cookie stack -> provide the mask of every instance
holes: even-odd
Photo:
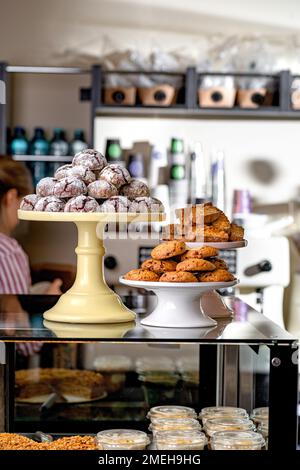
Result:
[[[134,269],[125,274],[124,279],[137,281],[187,283],[188,282],[226,282],[235,280],[233,275],[229,272],[228,267],[224,260],[218,257],[218,250],[210,246],[204,246],[200,248],[188,249],[185,242],[175,240],[162,243],[155,247],[151,253],[151,258],[144,261],[139,269]]]
[[[151,198],[148,186],[143,182],[132,178],[127,169],[117,164],[108,165],[105,156],[93,149],[87,149],[75,155],[72,162],[57,169],[53,177],[47,177],[40,180],[36,188],[36,193],[25,196],[21,202],[20,209],[30,211],[61,212],[132,212],[136,213],[155,212],[164,212],[163,204],[157,199]]]
[[[184,208],[176,209],[175,214],[178,220],[178,223],[169,225],[164,228],[163,237],[164,240],[179,240],[191,242],[217,242],[240,241],[244,239],[244,229],[242,227],[230,222],[225,213],[211,204],[213,203],[203,203],[205,204],[194,205]]]

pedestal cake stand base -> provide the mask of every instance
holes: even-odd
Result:
[[[78,232],[78,245],[75,251],[77,255],[77,272],[75,281],[71,289],[61,296],[55,306],[43,314],[45,319],[52,322],[107,324],[129,322],[133,321],[136,317],[135,313],[126,308],[119,296],[112,291],[106,284],[103,273],[103,257],[105,253],[103,242],[104,227],[109,223],[151,222],[163,220],[165,215],[149,213],[144,214],[128,213],[60,213],[25,211],[18,210],[19,219],[35,221],[72,222],[76,224]]]
[[[158,302],[156,307],[153,312],[140,322],[142,325],[169,328],[204,328],[211,327],[217,324],[215,320],[207,316],[201,305],[201,296],[206,292],[219,288],[226,288],[236,285],[238,281],[206,283],[173,283],[157,282],[135,281],[126,280],[121,277],[120,282],[126,285],[134,287],[139,287],[144,289],[153,291],[158,297]]]

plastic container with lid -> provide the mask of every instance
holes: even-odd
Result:
[[[259,424],[257,428],[257,431],[262,434],[262,435],[264,438],[268,438],[269,434],[269,422],[266,418],[266,420],[262,420]]]
[[[269,408],[267,407],[261,407],[253,409],[253,411],[251,415],[251,418],[256,425],[258,425],[263,421],[268,421],[269,415]]]
[[[207,407],[202,409],[199,415],[199,419],[201,419],[203,424],[204,425],[207,419],[220,418],[233,418],[248,419],[249,417],[247,412],[245,409],[241,408],[226,406],[214,406],[212,407]]]
[[[109,450],[144,450],[150,442],[150,440],[146,433],[137,430],[123,429],[114,429],[112,430],[107,430],[99,432],[96,436],[96,441],[100,449]]]
[[[152,418],[149,428],[154,434],[158,432],[167,431],[177,430],[190,431],[196,430],[201,431],[201,426],[199,421],[193,418],[181,418],[177,419],[161,418]]]
[[[212,419],[207,419],[204,426],[204,430],[209,437],[213,436],[215,432],[226,431],[254,431],[255,427],[252,421],[248,419],[232,418],[214,418]]]
[[[189,407],[182,406],[178,406],[174,405],[175,406],[158,406],[151,408],[147,415],[148,418],[152,421],[153,418],[166,418],[170,419],[185,418],[197,418],[197,415],[194,409]]]
[[[207,443],[207,439],[204,433],[200,431],[181,431],[171,431],[157,432],[155,437],[155,441],[157,450],[203,450]]]
[[[217,432],[213,435],[211,439],[210,446],[212,450],[260,450],[264,447],[265,443],[264,439],[262,435],[253,431],[239,431],[233,432],[228,431],[224,432]]]

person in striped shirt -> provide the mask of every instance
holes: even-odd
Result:
[[[21,199],[27,194],[32,192],[32,186],[30,174],[24,165],[20,163],[4,157],[0,157],[0,294],[26,294],[30,293],[31,281],[29,260],[28,257],[18,242],[11,236],[18,223],[18,219],[17,212],[19,208]],[[60,279],[55,279],[45,293],[50,294],[60,294],[60,287],[62,283]]]

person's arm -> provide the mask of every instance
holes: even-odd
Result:
[[[29,267],[24,253],[23,257],[22,254],[12,252],[8,254],[1,255],[0,262],[0,294],[27,294],[29,291],[30,282]]]

